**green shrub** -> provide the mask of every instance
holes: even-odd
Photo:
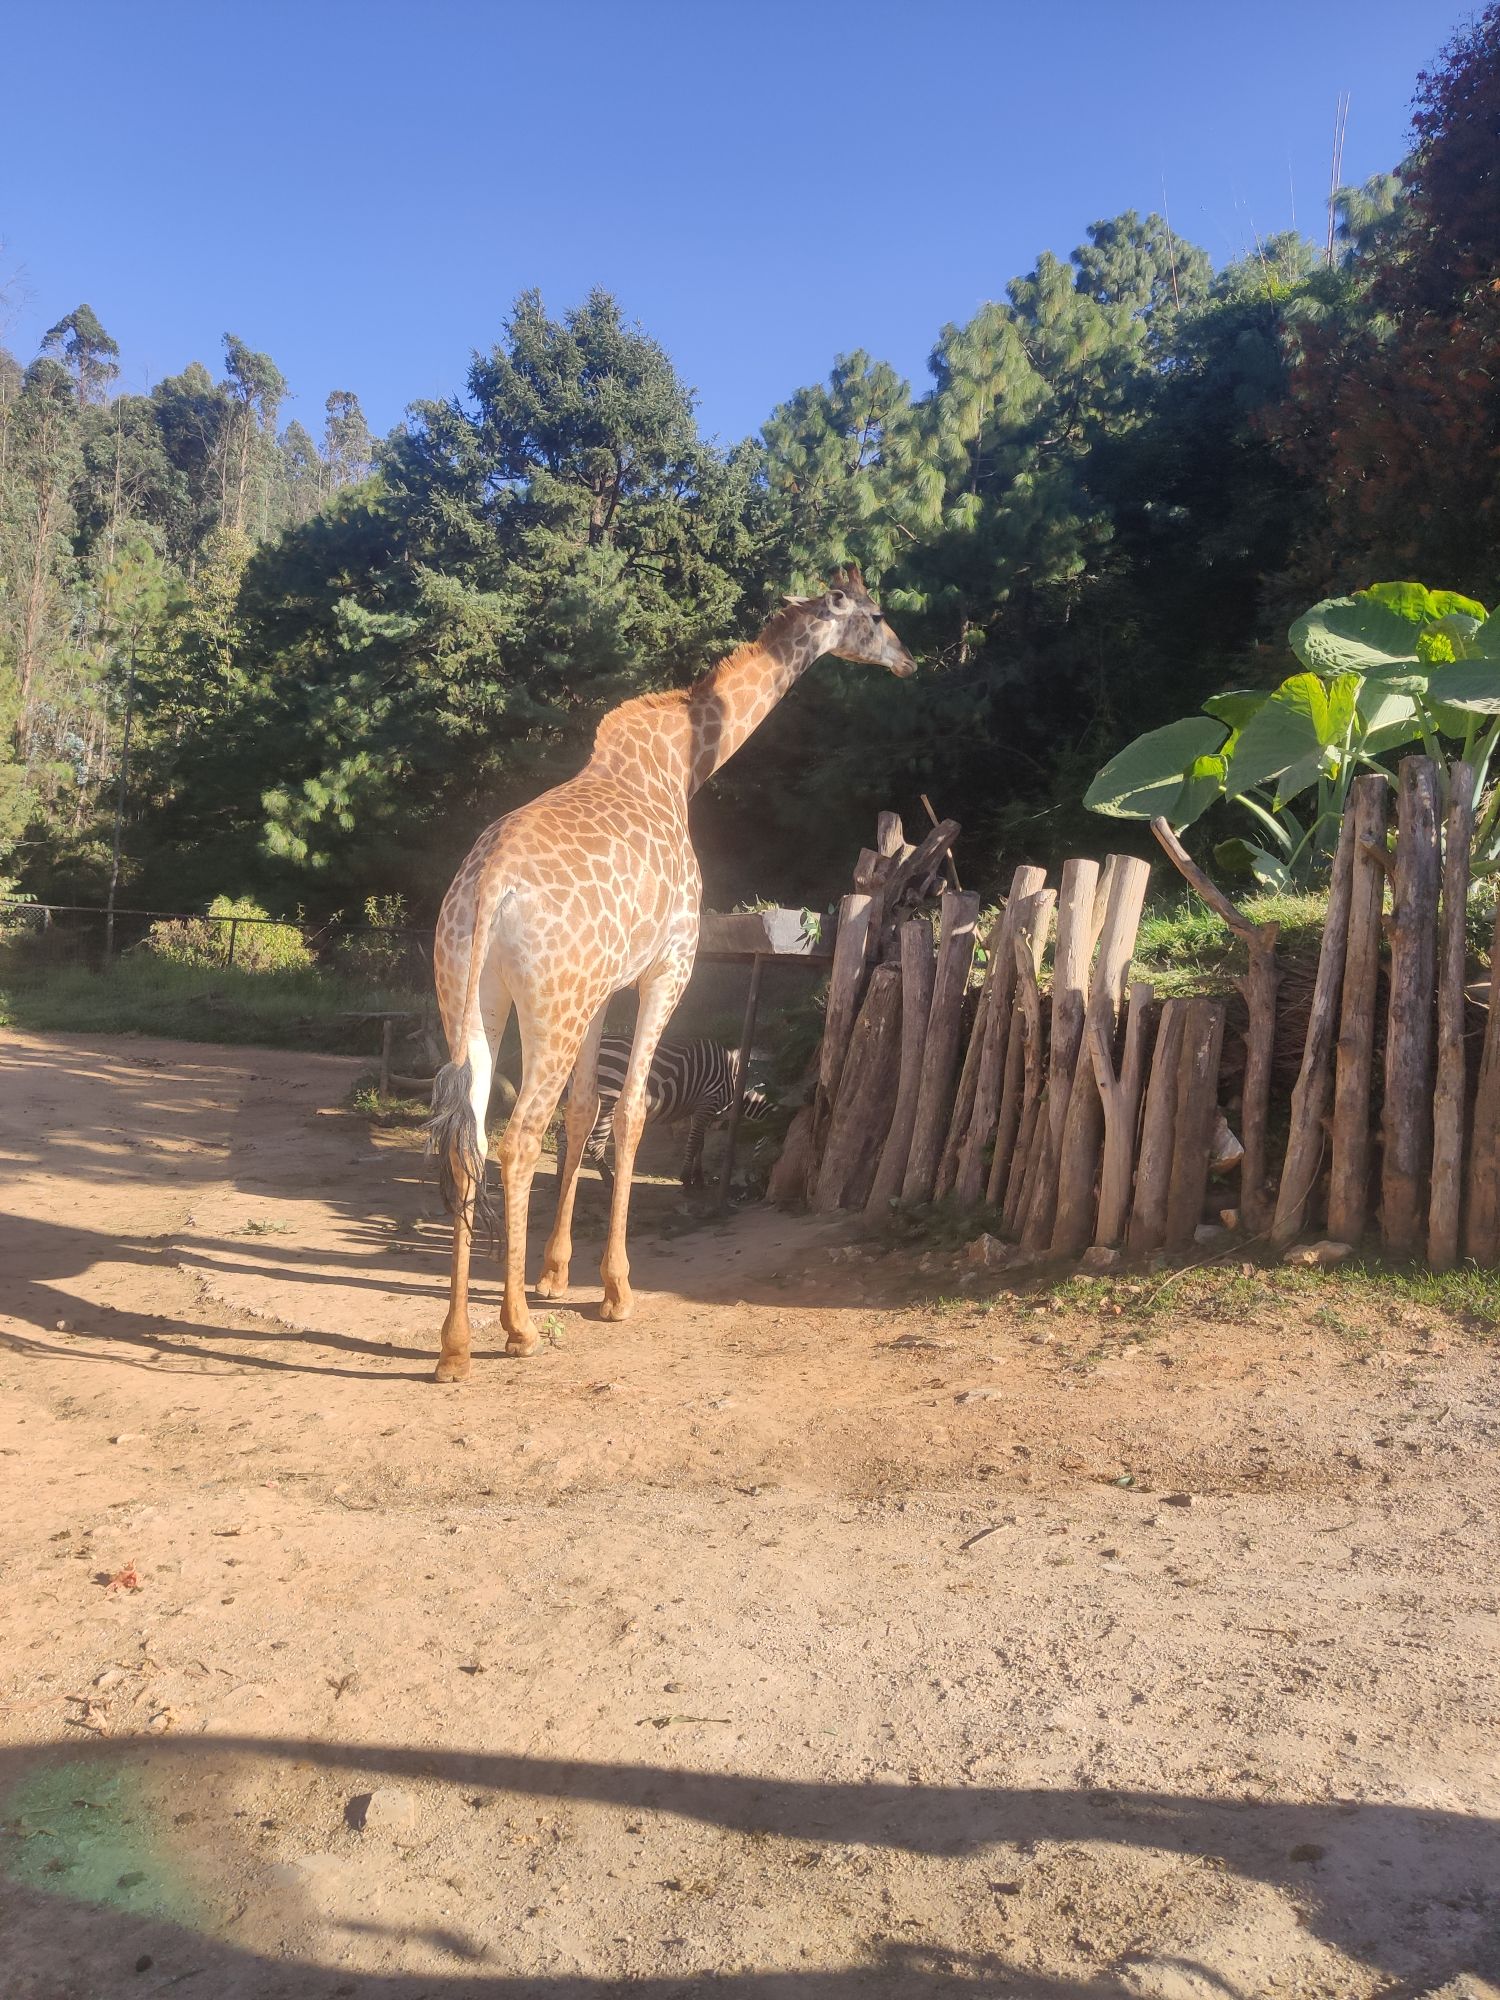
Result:
[[[154,923],[141,948],[176,965],[217,968],[226,965],[233,935],[235,969],[253,973],[298,971],[313,967],[315,959],[296,924],[269,921],[269,913],[249,898],[214,897],[204,917],[169,919]],[[237,929],[231,930],[232,919],[240,919]]]
[[[410,926],[410,917],[401,894],[366,897],[363,907],[363,923],[372,928],[344,936],[336,945],[334,954],[341,969],[352,975],[382,981],[397,980],[406,968],[410,943],[406,933]]]

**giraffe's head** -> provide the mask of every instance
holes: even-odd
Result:
[[[917,665],[868,592],[858,566],[852,564],[834,572],[823,595],[805,601],[834,629],[825,649],[839,657],[852,662],[884,667],[897,677],[906,678],[915,673]]]

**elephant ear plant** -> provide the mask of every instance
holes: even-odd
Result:
[[[1361,768],[1382,768],[1385,754],[1416,741],[1441,761],[1443,738],[1476,767],[1476,797],[1483,801],[1475,829],[1475,872],[1500,869],[1500,785],[1486,789],[1500,724],[1500,618],[1472,599],[1412,583],[1393,583],[1318,603],[1290,627],[1289,645],[1303,667],[1270,692],[1238,691],[1211,696],[1200,713],[1149,732],[1128,745],[1100,771],[1085,796],[1086,806],[1117,818],[1148,819],[1162,813],[1179,832],[1221,798],[1241,807],[1252,819],[1254,837],[1232,837],[1215,847],[1215,859],[1228,874],[1251,874],[1266,888],[1304,887],[1325,868],[1336,842],[1349,786]]]

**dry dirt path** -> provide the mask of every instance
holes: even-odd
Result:
[[[1495,1352],[1411,1308],[1351,1339],[1310,1301],[1152,1327],[1011,1301],[921,1304],[907,1260],[849,1260],[827,1227],[757,1213],[691,1227],[670,1184],[642,1188],[636,1319],[606,1328],[582,1284],[538,1358],[513,1364],[482,1336],[467,1389],[431,1387],[445,1235],[413,1144],[338,1112],[356,1064],[152,1041],[0,1036],[0,1481],[4,1484],[0,1947],[4,2000],[167,1994],[228,2000],[584,2000],[584,1996],[1087,1996],[1480,1995],[1500,1971],[1500,1587],[1495,1564],[1500,1375]],[[575,1276],[597,1255],[597,1206],[588,1207]]]

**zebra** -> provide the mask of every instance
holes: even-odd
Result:
[[[646,1086],[646,1121],[671,1123],[687,1117],[690,1129],[680,1177],[684,1186],[703,1185],[702,1155],[707,1128],[728,1111],[734,1102],[738,1052],[706,1038],[676,1043],[660,1042],[652,1062]],[[613,1185],[613,1173],[606,1159],[613,1111],[624,1081],[632,1047],[630,1037],[605,1037],[600,1043],[597,1070],[600,1109],[584,1149],[584,1159],[597,1169],[607,1188]],[[774,1107],[766,1092],[753,1086],[743,1092],[742,1117],[756,1122],[767,1117]]]

